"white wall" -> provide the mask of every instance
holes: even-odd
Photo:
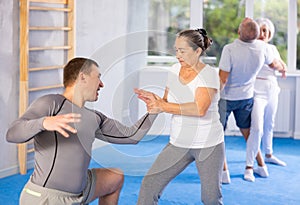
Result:
[[[134,1],[135,0],[121,1],[116,0],[112,1],[99,1],[95,0],[88,4],[84,1],[77,1],[77,8],[79,8],[76,16],[77,24],[77,41],[76,54],[79,56],[86,56],[95,59],[99,64],[101,69],[102,77],[105,87],[101,90],[99,101],[90,105],[110,116],[120,120],[125,123],[129,123],[137,118],[137,113],[136,109],[131,109],[137,106],[137,102],[134,98],[133,88],[137,87],[138,79],[138,70],[146,65],[147,45],[148,11],[148,0]]]
[[[0,178],[3,177],[1,173],[5,174],[9,173],[11,167],[16,171],[17,170],[16,163],[17,158],[16,145],[7,143],[5,138],[5,134],[7,130],[8,126],[13,120],[17,118],[18,114],[18,22],[18,1],[16,0],[11,1],[0,1],[0,70],[0,168],[1,172],[0,174]]]

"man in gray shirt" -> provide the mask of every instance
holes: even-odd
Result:
[[[100,112],[89,109],[84,106],[86,101],[96,101],[98,98],[98,92],[104,85],[100,78],[101,75],[99,71],[98,64],[94,60],[83,58],[74,58],[64,67],[64,84],[65,90],[63,94],[52,94],[41,97],[33,102],[23,116],[13,122],[8,131],[6,137],[8,142],[21,143],[34,139],[35,159],[35,164],[33,174],[21,193],[20,202],[21,205],[43,204],[87,204],[95,199],[99,198],[99,204],[117,204],[123,183],[124,177],[121,170],[114,168],[108,169],[100,168],[88,170],[91,157],[92,144],[96,138],[110,143],[129,144],[134,144],[138,143],[150,128],[157,115],[147,113],[132,126],[128,127],[115,120],[109,118]]]

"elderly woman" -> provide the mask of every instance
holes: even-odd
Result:
[[[199,175],[201,178],[201,198],[203,203],[207,205],[212,204],[223,204],[221,190],[221,181],[222,167],[224,159],[224,136],[222,124],[220,123],[218,109],[218,104],[220,93],[220,82],[217,69],[203,63],[199,59],[206,49],[210,47],[212,41],[207,35],[205,29],[198,29],[196,30],[185,30],[179,33],[175,41],[176,58],[180,61],[172,67],[169,73],[168,81],[164,97],[161,98],[154,94],[146,91],[137,89],[136,92],[140,98],[146,102],[148,107],[148,111],[156,113],[163,112],[172,114],[172,118],[170,136],[170,141],[159,155],[143,180],[141,187],[137,204],[142,205],[152,205],[157,204],[163,190],[167,184],[186,168],[189,164],[195,161]]]

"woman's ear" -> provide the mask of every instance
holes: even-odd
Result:
[[[197,54],[200,56],[201,55],[203,50],[201,49],[203,48],[199,47],[196,49]]]
[[[269,29],[268,35],[269,33],[268,38],[269,41],[271,37],[271,33]]]

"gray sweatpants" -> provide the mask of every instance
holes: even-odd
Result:
[[[154,163],[144,178],[141,187],[137,205],[157,205],[163,190],[169,182],[185,169],[189,164],[195,161],[199,175],[201,179],[201,200],[206,205],[218,205],[223,204],[222,200],[221,185],[221,177],[225,151],[224,147],[224,143],[222,143],[212,147],[199,149],[193,149],[181,148],[168,144],[159,155]]]

